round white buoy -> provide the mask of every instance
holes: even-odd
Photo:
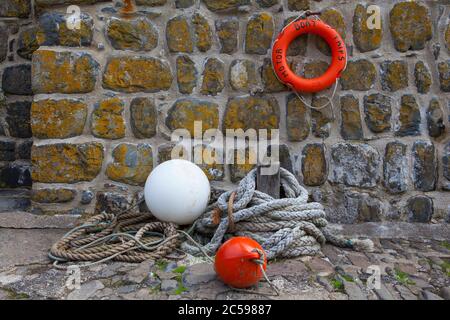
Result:
[[[165,162],[156,167],[151,173],[146,181],[144,192],[145,201],[148,208],[156,218],[162,221],[174,223],[180,225],[192,224],[205,210],[208,204],[210,195],[210,186],[208,178],[202,170],[195,164],[186,160],[174,159]]]

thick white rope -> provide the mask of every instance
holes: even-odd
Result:
[[[308,191],[300,185],[294,175],[281,167],[280,171],[282,187],[286,196],[284,199],[275,199],[268,195],[256,190],[256,169],[252,170],[240,183],[235,191],[228,191],[221,195],[215,204],[211,205],[203,215],[194,224],[194,234],[199,238],[206,237],[209,241],[202,249],[209,254],[214,254],[220,246],[226,237],[236,235],[247,236],[260,243],[266,253],[269,260],[279,257],[284,258],[291,258],[306,255],[315,255],[319,253],[323,244],[327,241],[340,247],[352,248],[359,251],[369,251],[373,250],[373,244],[370,240],[348,239],[335,235],[328,229],[325,211],[320,203],[308,202]],[[230,221],[227,215],[230,195],[235,192],[235,200],[232,206],[232,220],[236,230],[228,230]],[[198,248],[185,241],[182,245],[183,251],[195,255],[201,253]],[[221,211],[221,220],[217,226],[214,222],[214,216],[216,208]]]

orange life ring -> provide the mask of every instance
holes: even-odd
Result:
[[[280,33],[274,43],[272,51],[272,62],[274,70],[279,80],[287,85],[292,89],[301,92],[313,93],[321,91],[333,85],[345,69],[347,64],[347,52],[345,44],[339,33],[321,20],[307,19],[303,19],[290,24]],[[291,42],[298,37],[308,33],[315,34],[323,38],[329,44],[332,54],[332,61],[327,71],[321,77],[310,79],[306,79],[298,76],[289,67],[286,57],[287,50]]]

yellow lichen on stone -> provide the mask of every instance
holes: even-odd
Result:
[[[274,22],[272,16],[268,13],[261,13],[251,17],[247,25],[247,28],[245,42],[245,49],[246,53],[251,54],[259,54],[261,55],[266,54],[271,45],[274,32]]]
[[[287,111],[286,122],[288,138],[291,141],[301,141],[305,140],[308,136],[310,131],[310,125],[307,107],[296,95],[289,95],[287,103]]]
[[[208,51],[211,47],[212,43],[212,33],[211,28],[208,22],[204,17],[199,14],[195,14],[192,18],[192,22],[194,26],[194,29],[196,37],[196,45],[199,50],[199,51],[204,52]]]
[[[34,93],[87,93],[92,91],[95,87],[98,64],[91,56],[85,53],[71,52],[59,52],[48,50],[38,50],[33,54],[32,79],[33,89]]]
[[[110,98],[102,101],[98,104],[93,112],[92,117],[91,127],[93,135],[100,138],[111,139],[119,139],[125,137],[125,121],[123,117],[124,105],[123,101],[118,98]]]
[[[353,21],[353,36],[356,47],[358,48],[360,52],[366,52],[374,50],[380,47],[383,35],[383,26],[381,20],[381,28],[373,27],[369,28],[371,20],[374,16],[368,12],[368,7],[360,4],[358,4],[355,9]]]
[[[324,183],[326,179],[327,166],[323,146],[320,144],[310,144],[305,147],[303,151],[302,165],[303,181],[306,185],[311,186],[318,186]]]
[[[405,1],[396,4],[390,13],[390,28],[396,49],[401,52],[405,52],[409,50],[421,50],[425,48],[426,42],[432,39],[433,33],[430,13],[427,7],[417,2]]]
[[[193,46],[192,35],[190,27],[188,22],[186,18],[181,16],[169,20],[167,24],[166,31],[167,44],[171,52],[178,52],[193,53]]]
[[[92,181],[100,172],[103,161],[103,146],[99,143],[70,144],[64,143],[38,146],[33,146],[31,159],[33,168],[32,173],[32,179],[35,182],[50,183],[74,183],[82,181]]]
[[[274,98],[267,99],[256,97],[237,97],[229,100],[225,114],[223,124],[223,130],[230,129],[244,129],[242,130],[253,129],[257,130],[261,129],[265,129],[269,130],[268,135],[270,137],[270,129],[279,129],[279,121],[280,113],[278,104]]]
[[[33,190],[31,194],[31,200],[35,202],[42,203],[63,203],[68,202],[74,199],[76,191],[72,189],[60,188],[62,189],[43,189]]]
[[[82,134],[87,115],[87,108],[86,104],[78,100],[71,100],[65,99],[59,100],[48,99],[44,100],[34,101],[31,107],[31,126],[34,137],[42,139],[65,138],[76,136]]]
[[[187,99],[183,99],[176,102],[169,111],[166,121],[166,125],[170,130],[183,129],[187,129],[190,133],[191,137],[194,137],[194,121],[201,121],[202,129],[202,133],[210,129],[216,129],[219,125],[219,116],[218,105],[209,102]]]
[[[120,50],[149,51],[155,48],[158,42],[158,34],[150,21],[145,18],[141,18],[129,21],[131,20],[112,18],[107,25],[106,34],[114,48]]]
[[[118,91],[131,93],[136,92],[156,92],[170,89],[173,79],[169,66],[161,60],[155,58],[135,57],[125,57],[111,58],[107,65],[103,78],[103,84],[104,88]]]
[[[137,145],[127,144],[119,144],[113,151],[114,162],[108,165],[106,171],[106,175],[112,180],[132,185],[144,185],[147,178],[153,167],[153,156],[151,146],[144,144]]]

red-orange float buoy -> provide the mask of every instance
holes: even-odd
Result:
[[[219,277],[224,283],[236,288],[247,288],[257,284],[263,276],[260,265],[255,261],[258,260],[263,261],[262,267],[266,271],[267,263],[266,255],[258,242],[246,237],[234,237],[224,243],[219,249],[216,254],[215,261],[215,270]],[[260,257],[260,252],[264,256]]]

